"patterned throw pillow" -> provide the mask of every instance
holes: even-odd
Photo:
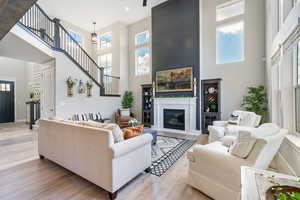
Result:
[[[237,115],[231,114],[229,120],[228,119],[228,124],[235,125],[239,125],[240,123],[240,117]]]
[[[141,135],[143,131],[144,127],[145,126],[141,125],[139,126],[131,127],[123,129],[123,131],[124,139],[127,140]]]

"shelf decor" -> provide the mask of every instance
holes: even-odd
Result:
[[[73,96],[73,89],[75,86],[77,82],[77,79],[73,79],[71,78],[73,77],[69,76],[66,81],[67,85],[67,96],[69,97]]]
[[[145,84],[147,85],[142,85],[142,123],[143,123],[145,127],[151,127],[153,119],[153,91],[152,84]]]
[[[93,85],[92,81],[87,81],[86,83],[87,93],[87,97],[91,97],[92,95],[92,91]]]

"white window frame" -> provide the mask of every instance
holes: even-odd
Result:
[[[245,0],[233,0],[228,2],[227,2],[223,4],[218,5],[216,8],[216,22],[220,22],[233,18],[241,16],[245,14]],[[239,2],[243,2],[243,12],[240,14],[229,17],[222,19],[218,20],[217,17],[218,8],[219,9],[220,9],[230,6],[234,4],[239,3]]]
[[[295,67],[293,67],[293,71],[294,77],[293,75],[294,81],[294,99],[293,97],[294,102],[292,104],[294,108],[294,129],[296,134],[300,136],[300,131],[298,130],[297,129],[297,114],[296,95],[296,89],[299,88],[300,88],[300,84],[298,80],[299,76],[299,69],[300,67],[298,67],[300,64],[300,60],[298,60],[298,55],[300,52],[300,41],[297,46],[295,48],[294,58],[294,62],[293,62]]]
[[[245,0],[232,0],[234,1],[227,2],[223,4],[218,5],[216,8],[216,10],[219,8],[234,4],[235,3],[243,1],[244,3],[244,11],[242,14],[234,16],[224,19],[220,21],[217,21],[217,17],[215,17],[216,23],[216,29],[215,27],[216,35],[216,57],[216,61],[215,59],[216,65],[223,65],[235,63],[240,63],[245,62],[246,58],[246,42],[245,44],[246,38],[246,26],[245,19],[246,7]],[[218,36],[217,32],[220,27],[222,27],[229,26],[233,24],[240,23],[238,22],[242,22],[243,24],[243,33],[244,31],[243,45],[244,49],[243,50],[243,58],[241,61],[237,61],[224,63],[219,63],[218,60]]]
[[[135,76],[144,76],[150,74],[151,74],[151,48],[150,46],[151,42],[151,38],[150,31],[148,30],[144,30],[146,31],[139,32],[134,35],[134,51],[135,67]],[[137,55],[137,51],[142,48],[149,48],[149,72],[145,73],[138,73],[138,72],[137,68],[138,70]],[[143,44],[137,45],[137,36],[138,36],[142,34],[143,34],[146,33],[149,35],[149,41]]]
[[[99,34],[98,43],[98,50],[101,50],[99,51],[104,50],[111,49],[113,45],[113,32],[112,31],[108,31],[104,33],[100,35]],[[109,33],[111,36],[111,44],[109,47],[105,46],[107,47],[102,47],[101,44],[101,37],[106,36],[104,35],[108,35]],[[107,46],[107,43],[106,44]]]

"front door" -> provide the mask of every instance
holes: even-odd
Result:
[[[4,81],[0,80],[0,123],[5,123],[14,122],[15,120],[15,115],[14,102],[15,104],[14,97],[14,86],[15,88],[14,82],[8,81]]]

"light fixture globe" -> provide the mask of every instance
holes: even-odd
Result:
[[[98,41],[97,36],[97,32],[96,34],[95,29],[96,22],[93,22],[94,28],[94,32],[92,33],[91,34],[91,40],[92,44],[97,44],[97,39]]]

